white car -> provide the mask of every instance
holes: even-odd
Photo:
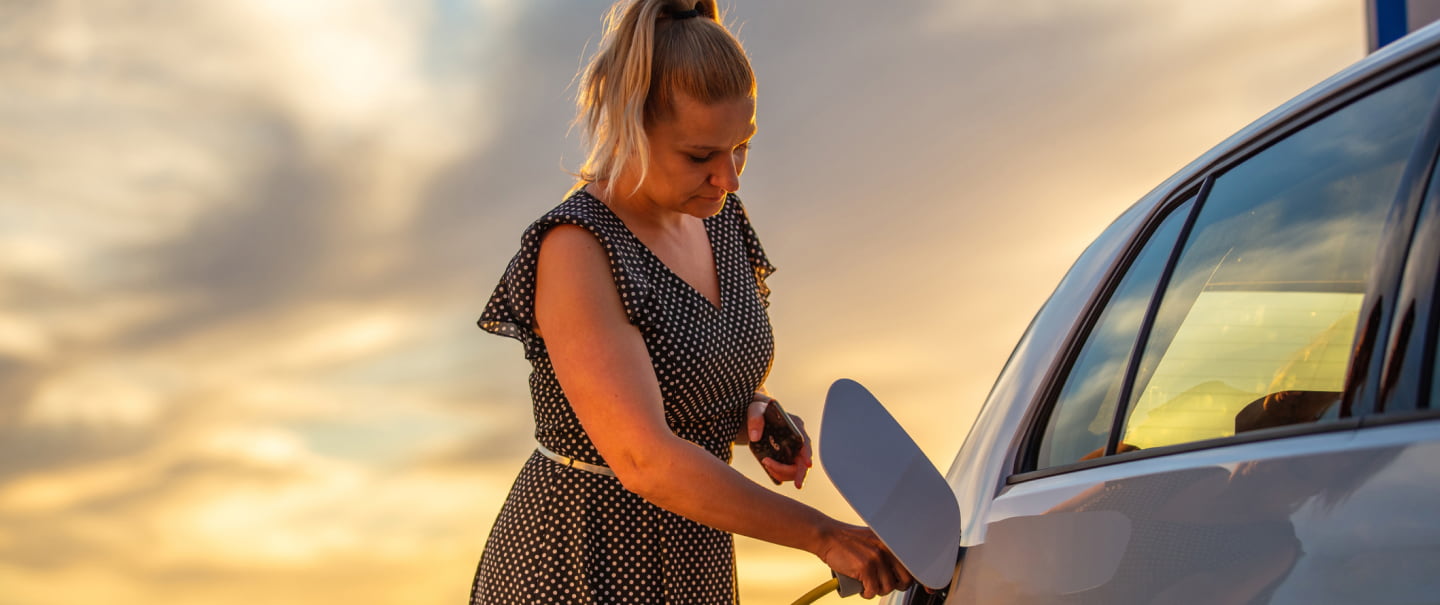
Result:
[[[889,597],[889,603],[1197,603],[1440,603],[1440,393],[1435,380],[1440,270],[1440,109],[1440,28],[1432,25],[1391,44],[1261,118],[1168,179],[1118,218],[1082,254],[1023,335],[945,478],[959,508],[960,532],[950,584],[931,594],[918,588]],[[878,502],[907,498],[903,491],[871,499]]]

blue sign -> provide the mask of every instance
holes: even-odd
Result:
[[[1406,0],[1367,0],[1367,11],[1369,51],[1372,52],[1404,36],[1409,31],[1408,18],[1408,8]]]
[[[1440,0],[1365,0],[1367,25],[1368,51],[1372,52],[1412,32],[1440,19]]]

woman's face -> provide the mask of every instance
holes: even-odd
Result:
[[[657,118],[647,125],[649,148],[649,172],[635,197],[661,209],[680,212],[702,218],[717,214],[723,207],[727,194],[739,190],[739,175],[743,172],[750,141],[756,131],[754,98],[740,98],[706,105],[687,95],[677,94],[670,115]],[[624,192],[634,188],[622,185],[616,192]]]

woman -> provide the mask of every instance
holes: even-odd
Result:
[[[577,105],[592,146],[577,187],[563,203],[530,226],[479,323],[487,331],[520,339],[533,366],[531,383],[539,447],[525,464],[496,522],[476,571],[471,603],[730,603],[736,600],[732,532],[809,551],[838,572],[861,580],[866,598],[908,585],[911,577],[867,528],[844,524],[745,478],[729,466],[733,444],[758,439],[769,397],[763,386],[773,353],[764,279],[773,271],[735,193],[755,126],[755,80],[740,43],[718,21],[715,0],[624,0],[611,9],[603,42],[583,75]],[[771,478],[801,486],[811,461],[808,443],[792,465],[761,461]]]

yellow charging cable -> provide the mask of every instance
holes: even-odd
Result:
[[[808,605],[818,600],[822,597],[837,589],[838,585],[838,579],[833,578],[817,586],[795,601],[792,605]]]

